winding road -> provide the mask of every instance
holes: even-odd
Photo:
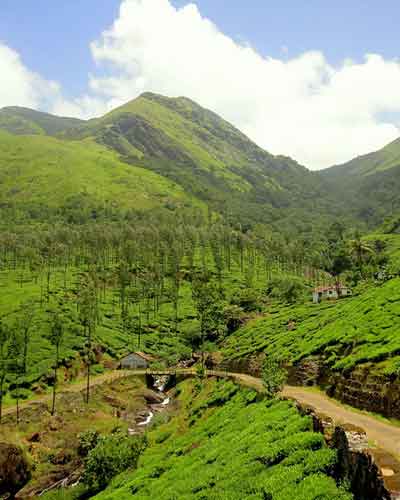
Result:
[[[364,429],[370,442],[394,456],[400,459],[400,427],[384,420],[348,407],[320,392],[308,388],[300,387],[286,386],[282,392],[282,396],[295,400],[300,404],[313,407],[319,413],[329,416],[335,423],[348,424]],[[169,375],[173,374],[191,376],[195,376],[197,372],[192,369],[180,369],[176,370],[155,371],[143,370],[115,370],[99,376],[92,378],[91,387],[113,382],[119,379],[132,376],[149,374],[160,375]],[[206,370],[206,376],[217,376],[231,379],[242,385],[260,391],[264,388],[261,379],[244,374],[212,370]],[[83,381],[60,388],[61,393],[76,393],[84,391],[87,383]],[[20,404],[20,410],[39,403],[47,403],[51,401],[51,394],[47,394]],[[3,409],[3,415],[9,415],[15,413],[15,407],[8,407]]]

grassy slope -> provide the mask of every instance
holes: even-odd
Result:
[[[45,136],[16,136],[0,131],[0,203],[11,205],[23,205],[27,203],[37,203],[56,208],[61,206],[71,197],[77,194],[83,194],[99,205],[108,204],[121,208],[147,209],[159,206],[170,200],[180,203],[190,203],[191,199],[173,182],[145,169],[125,164],[119,161],[116,154],[88,140],[83,142],[71,141],[67,142]]]
[[[172,99],[153,94],[147,93],[124,106],[113,111],[104,118],[105,123],[109,123],[125,113],[131,113],[140,116],[146,120],[154,127],[161,130],[201,168],[211,172],[218,177],[226,177],[230,187],[241,192],[249,191],[253,185],[245,170],[253,171],[257,176],[257,181],[272,192],[281,193],[287,190],[287,183],[294,177],[301,183],[306,179],[310,181],[310,187],[316,188],[318,184],[316,177],[305,169],[289,158],[275,157],[258,147],[245,136],[231,125],[212,112],[201,107],[187,98],[180,98]]]
[[[398,327],[400,320],[400,257],[400,234],[370,234],[367,239],[374,241],[378,239],[386,243],[385,252],[388,258],[388,271],[395,277],[386,282],[365,286],[354,296],[335,302],[326,302],[316,305],[311,303],[301,304],[271,307],[266,316],[250,322],[227,339],[223,347],[224,355],[231,359],[245,357],[258,352],[274,352],[291,362],[296,362],[310,355],[321,355],[329,366],[335,370],[348,370],[365,363],[371,363],[375,369],[388,375],[400,372],[400,339],[398,335]],[[295,328],[290,330],[294,323]]]
[[[293,231],[296,219],[295,229],[299,232],[321,229],[334,216],[347,216],[349,206],[336,199],[336,194],[327,188],[326,182],[319,174],[310,172],[289,158],[272,155],[260,148],[234,127],[214,113],[183,97],[174,99],[147,93],[98,119],[83,121],[57,117],[23,108],[6,108],[0,112],[0,127],[17,134],[50,134],[65,139],[81,140],[90,138],[119,154],[122,161],[157,173],[177,183],[188,193],[210,204],[215,209],[222,212],[235,222],[239,221],[245,225],[272,223],[280,230]]]
[[[232,359],[248,356],[258,352],[277,353],[288,361],[295,362],[308,356],[317,354],[322,355],[326,362],[335,370],[351,369],[362,363],[369,362],[376,364],[385,361],[377,369],[384,370],[387,374],[397,372],[400,367],[400,339],[397,334],[400,314],[400,278],[396,278],[376,288],[372,287],[358,296],[331,303],[323,303],[319,305],[309,304],[280,307],[270,311],[265,317],[252,321],[228,338],[224,347],[224,354]],[[295,328],[288,329],[289,322],[295,322]]]
[[[331,190],[340,194],[346,208],[358,218],[360,217],[370,223],[380,223],[387,215],[400,210],[400,201],[398,195],[400,188],[400,138],[380,150],[370,154],[358,157],[345,164],[330,168],[321,172],[322,177],[330,184]]]
[[[239,388],[231,383],[208,380],[200,393],[189,381],[179,385],[181,406],[178,417],[149,433],[150,446],[141,458],[136,472],[128,472],[115,479],[107,490],[95,497],[104,500],[144,499],[153,498],[160,500],[184,499],[191,500],[204,498],[219,500],[260,499],[272,497],[276,500],[321,498],[327,500],[352,498],[348,494],[337,488],[334,481],[325,475],[335,462],[335,453],[326,448],[321,435],[311,432],[312,425],[309,417],[301,417],[290,402],[257,402],[255,393]]]
[[[6,418],[0,427],[0,441],[17,444],[21,446],[34,466],[31,480],[26,489],[34,492],[35,487],[44,488],[56,482],[59,477],[64,477],[78,468],[83,459],[78,456],[79,434],[89,429],[104,434],[109,434],[117,428],[128,430],[128,422],[116,416],[116,408],[127,411],[129,415],[134,416],[136,412],[146,408],[146,403],[143,396],[146,390],[144,380],[136,376],[106,384],[100,387],[92,388],[90,405],[85,404],[81,393],[60,393],[57,398],[57,413],[56,417],[51,417],[45,406],[37,404],[35,408],[21,410],[21,421],[19,426],[15,426],[15,416]],[[33,444],[27,440],[35,433],[40,433],[40,439]],[[58,461],[55,457],[62,457]]]
[[[371,175],[377,172],[382,172],[400,166],[400,139],[397,139],[380,150],[366,155],[360,156],[342,165],[335,166],[324,171],[323,174],[329,177],[336,177],[340,175],[353,176],[364,176]]]
[[[0,129],[19,135],[39,134],[40,135],[55,135],[64,130],[78,126],[84,121],[74,118],[60,117],[26,108],[14,106],[16,107],[8,107],[0,109]]]

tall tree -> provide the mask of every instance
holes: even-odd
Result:
[[[8,372],[14,375],[15,385],[15,389],[14,394],[16,402],[16,420],[18,426],[20,417],[20,410],[19,406],[20,396],[20,376],[24,373],[23,364],[23,341],[18,328],[14,327],[10,332],[10,337],[7,348],[7,356]]]
[[[206,340],[214,341],[221,337],[226,331],[226,327],[224,311],[224,305],[219,288],[205,276],[193,282],[192,293],[197,315],[200,325],[201,350],[202,354],[202,365],[204,365],[204,348]]]
[[[31,301],[22,305],[22,313],[18,321],[17,328],[19,328],[22,345],[22,369],[24,374],[26,374],[27,370],[28,349],[30,341],[31,330],[33,325],[35,314],[35,304]]]
[[[96,285],[91,275],[87,275],[80,292],[78,301],[79,303],[79,317],[83,330],[85,340],[85,344],[84,348],[86,368],[87,371],[86,376],[87,381],[86,386],[86,402],[89,403],[90,393],[90,369],[92,361],[93,353],[92,343],[93,341],[98,315],[98,309]]]
[[[54,415],[55,412],[56,394],[58,382],[58,369],[60,348],[63,340],[64,330],[63,318],[58,310],[55,310],[52,314],[51,319],[49,340],[55,349],[54,366],[54,379],[52,401],[51,415]]]
[[[355,259],[356,263],[361,270],[365,260],[374,253],[373,247],[367,242],[363,240],[359,231],[356,231],[355,235],[353,239],[349,241],[349,248],[351,256]]]
[[[7,326],[0,320],[0,424],[2,420],[2,408],[5,382],[7,374],[8,363],[7,354],[7,346],[9,339],[9,330]]]

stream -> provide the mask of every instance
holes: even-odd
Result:
[[[155,415],[165,410],[171,402],[171,398],[164,392],[169,378],[168,376],[160,376],[156,377],[153,385],[153,389],[158,395],[163,397],[162,401],[158,403],[148,403],[148,410],[145,418],[141,417],[141,419],[136,425],[137,428],[131,427],[128,430],[129,434],[132,435],[140,434],[144,429],[150,425]]]

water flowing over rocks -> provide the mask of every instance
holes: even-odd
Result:
[[[148,405],[148,408],[137,413],[133,416],[134,422],[132,422],[132,415],[125,414],[124,419],[130,421],[130,426],[128,430],[130,435],[134,435],[142,433],[152,422],[156,414],[165,411],[171,402],[171,398],[164,392],[170,381],[170,376],[157,376],[148,381],[152,388],[148,388],[143,394],[143,396]]]

